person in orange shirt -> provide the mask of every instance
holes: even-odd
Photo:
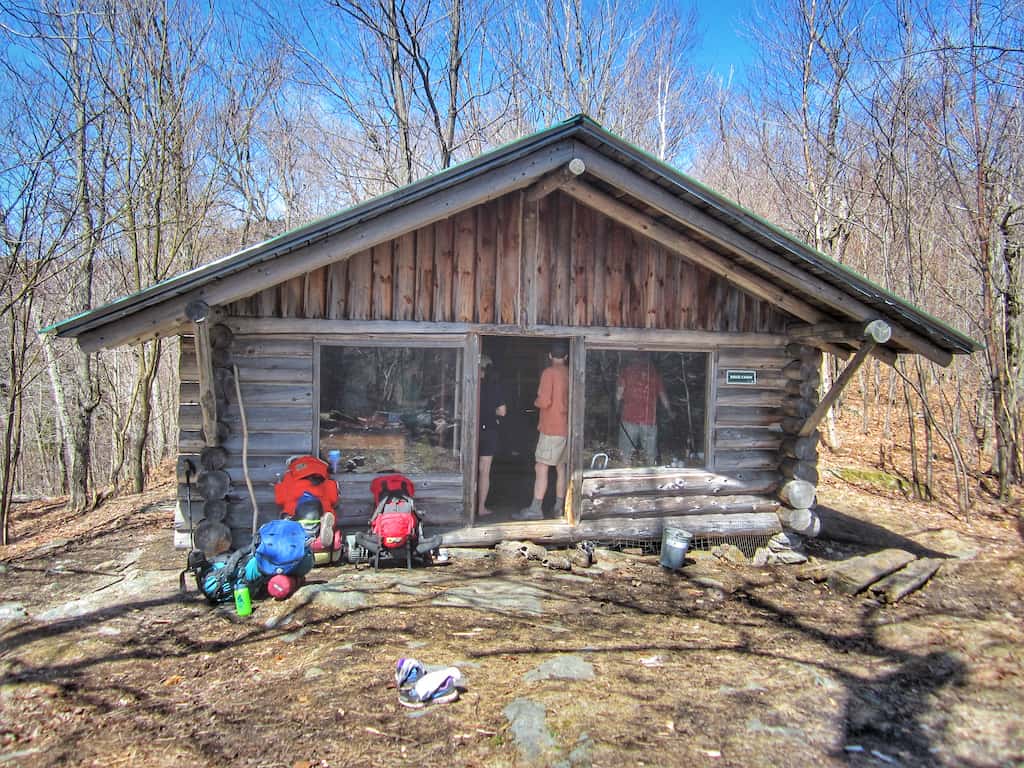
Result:
[[[555,341],[549,353],[549,366],[542,372],[534,405],[539,408],[539,437],[535,453],[535,480],[532,504],[518,513],[517,519],[524,520],[543,519],[542,503],[547,491],[549,467],[554,466],[557,474],[555,508],[556,512],[564,508],[566,480],[569,384],[568,357],[568,344],[563,341]]]

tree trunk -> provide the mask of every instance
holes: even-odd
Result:
[[[145,451],[148,437],[152,412],[152,398],[153,382],[159,367],[162,345],[160,339],[146,344],[141,348],[137,373],[138,405],[133,421],[130,462],[130,473],[133,493],[140,493],[144,490],[146,473]]]

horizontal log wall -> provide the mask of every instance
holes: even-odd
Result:
[[[724,349],[719,351],[714,389],[716,396],[713,413],[712,452],[715,471],[732,475],[739,472],[774,473],[778,477],[779,454],[784,436],[781,424],[788,380],[782,372],[793,361],[783,347],[752,350]],[[727,373],[731,371],[754,371],[755,383],[729,383]]]
[[[264,318],[417,321],[515,325],[522,321],[534,325],[778,333],[784,329],[787,316],[712,273],[557,191],[535,202],[524,203],[521,193],[514,193],[410,233],[226,306],[227,315]]]
[[[316,438],[312,433],[316,407],[314,401],[314,343],[312,337],[234,337],[230,355],[236,366],[249,429],[248,466],[258,507],[258,524],[279,517],[280,511],[274,501],[273,487],[290,456],[315,451]],[[242,465],[242,432],[239,407],[233,386],[227,391],[227,403],[220,418],[231,427],[231,434],[222,445],[228,455],[225,470],[231,478],[226,517],[236,547],[248,544],[252,523],[252,510]],[[200,468],[200,453],[206,445],[202,433],[196,358],[192,338],[182,338],[180,360],[179,453]],[[458,524],[463,516],[463,491],[461,474],[414,478],[417,486],[417,504],[431,524]],[[369,486],[373,474],[350,473],[339,476],[341,505],[340,522],[345,530],[364,530],[373,508]],[[187,545],[188,522],[185,516],[188,492],[185,475],[179,471],[178,498],[182,513],[176,522],[177,544]],[[203,519],[204,502],[193,483],[191,491],[194,525]]]

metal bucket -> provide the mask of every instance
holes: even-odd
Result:
[[[688,531],[679,528],[664,526],[661,548],[660,565],[665,568],[675,571],[682,567],[693,535]]]

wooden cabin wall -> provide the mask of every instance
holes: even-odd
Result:
[[[789,316],[714,274],[558,191],[532,203],[519,191],[455,215],[224,307],[228,316],[275,319],[385,320],[472,325],[586,327],[774,334],[781,339]],[[784,348],[767,346],[747,349],[721,348],[711,354],[707,469],[639,471],[604,477],[589,474],[582,482],[581,519],[598,524],[609,519],[634,520],[711,514],[718,521],[728,517],[730,529],[761,533],[778,529],[776,516],[786,379],[782,370],[793,361]],[[294,399],[259,400],[276,430],[255,418],[253,465],[259,477],[260,515],[274,514],[271,485],[288,455],[313,448],[313,341],[310,335],[276,341],[236,338],[238,360],[252,362],[252,372],[240,370],[243,386],[258,392],[287,385],[263,377],[288,377]],[[434,479],[434,489],[417,480],[418,491],[434,494],[437,504],[423,503],[430,523],[462,525],[462,476]],[[358,476],[342,478],[342,503],[361,515],[369,513],[368,484]],[[199,446],[197,405],[182,420],[183,446]],[[307,420],[297,433],[276,414],[275,404],[302,411]],[[728,369],[756,370],[757,384],[728,384]],[[245,499],[239,464],[231,469],[238,499]],[[188,345],[183,345],[183,372],[195,378]],[[190,403],[188,391],[183,382],[182,403]],[[239,438],[233,435],[228,444],[240,450]]]
[[[715,396],[711,445],[715,469],[720,472],[747,471],[776,471],[779,463],[779,452],[783,437],[781,422],[784,417],[783,406],[786,395],[786,380],[782,370],[793,361],[783,347],[751,350],[737,349],[723,349],[718,352],[714,384]],[[756,384],[729,384],[727,378],[728,370],[755,371]]]
[[[407,234],[229,305],[226,312],[234,316],[299,319],[386,320],[516,325],[525,318],[528,324],[738,332],[782,332],[787,318],[768,303],[751,296],[706,269],[671,252],[566,195],[555,193],[533,203],[524,203],[522,193],[513,193]]]
[[[285,337],[235,336],[230,345],[230,361],[237,369],[249,432],[248,447],[248,467],[258,506],[258,524],[279,517],[280,511],[274,501],[273,486],[290,456],[316,452],[314,337],[292,335]],[[221,419],[230,429],[230,434],[222,444],[228,455],[227,471],[231,479],[227,520],[236,547],[249,544],[252,525],[252,509],[242,464],[242,426],[238,399],[232,383],[221,392],[226,397]],[[179,366],[180,387],[179,426],[179,454],[190,459],[201,472],[200,454],[206,444],[202,434],[197,365],[193,340],[187,336],[181,340]],[[463,512],[463,484],[461,475],[417,476],[417,504],[425,513],[428,521],[443,524],[461,521]],[[341,524],[346,532],[365,529],[373,508],[369,485],[373,475],[356,473],[340,474]],[[178,500],[183,514],[176,522],[176,543],[183,546],[187,543],[188,522],[185,518],[188,492],[183,474],[179,471]],[[192,481],[193,525],[203,520],[205,502]]]

